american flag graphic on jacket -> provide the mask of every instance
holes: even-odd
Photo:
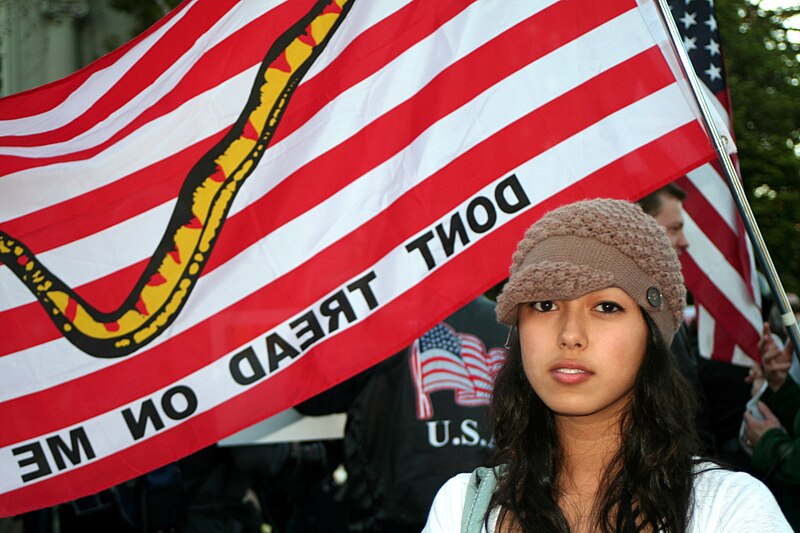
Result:
[[[457,332],[445,322],[434,327],[412,344],[411,367],[417,394],[417,417],[422,420],[430,419],[433,414],[433,410],[430,398],[431,393],[444,390],[453,390],[456,404],[463,406],[473,406],[488,405],[495,377],[506,356],[506,351],[502,348],[492,348],[487,350],[482,341],[474,335]]]

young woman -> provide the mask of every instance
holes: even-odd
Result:
[[[433,504],[425,531],[546,532],[630,532],[791,531],[767,488],[749,475],[727,471],[698,459],[693,420],[694,399],[667,346],[680,324],[685,295],[679,262],[663,229],[636,205],[616,200],[591,200],[572,204],[548,213],[528,230],[513,258],[508,282],[497,301],[498,320],[512,327],[510,354],[496,381],[493,400],[495,432],[495,466],[454,477],[441,488]]]

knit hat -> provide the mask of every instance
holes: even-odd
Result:
[[[685,304],[685,291],[680,263],[663,228],[637,205],[625,201],[609,199],[596,199],[573,203],[549,212],[529,228],[513,256],[509,279],[498,298],[496,310],[499,322],[509,325],[517,325],[517,304],[545,300],[570,300],[596,290],[614,287],[624,290],[653,318],[665,340],[670,343],[682,320],[682,309]]]

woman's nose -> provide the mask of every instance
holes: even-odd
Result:
[[[587,344],[587,340],[583,318],[578,311],[567,309],[561,312],[563,317],[559,334],[558,343],[560,348],[569,349],[578,349],[585,348]]]

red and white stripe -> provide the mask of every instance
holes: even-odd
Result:
[[[197,450],[331,386],[409,345],[413,339],[505,276],[512,251],[524,230],[545,211],[572,200],[597,196],[637,198],[714,156],[635,0],[580,1],[356,0],[351,12],[295,92],[269,149],[238,195],[210,259],[185,308],[164,334],[127,358],[106,360],[89,357],[62,338],[33,298],[7,268],[0,269],[0,515],[15,514],[98,491]],[[0,102],[0,229],[25,242],[55,274],[100,310],[115,310],[130,292],[161,237],[188,169],[225,134],[242,109],[260,60],[275,38],[312,8],[312,0],[252,2],[197,0],[187,3],[135,41],[64,80]],[[340,290],[349,296],[355,319],[323,324],[327,336],[250,386],[238,385],[229,376],[232,357],[249,347],[265,362],[265,340],[271,333],[298,343],[292,324]],[[436,267],[432,269],[405,245],[466,209],[478,194],[492,199],[496,185],[514,173],[531,203],[513,215],[500,211],[491,230],[474,233],[448,257],[438,240],[429,241]],[[91,440],[95,458],[25,483],[15,448],[57,435],[63,436],[82,426]],[[198,396],[197,412],[134,441],[119,412],[180,384],[190,387]],[[346,286],[370,273],[377,306]]]
[[[690,172],[677,183],[688,192],[684,202],[685,218],[685,232],[690,248],[681,258],[686,284],[696,301],[699,349],[702,356],[743,366],[750,366],[761,358],[757,347],[761,330],[760,294],[752,250],[726,180],[718,163],[714,162],[705,164]],[[706,95],[716,113],[728,120],[728,129],[732,130],[728,91],[715,95],[706,90]]]
[[[490,399],[495,377],[505,359],[506,351],[501,348],[486,349],[481,340],[473,335],[463,333],[459,333],[462,343],[462,357],[473,387],[471,390],[456,390],[456,402],[461,405],[487,405]]]
[[[440,391],[453,391],[455,403],[464,406],[480,406],[489,404],[495,377],[506,356],[505,349],[496,347],[487,350],[482,341],[472,334],[456,332],[449,325],[445,325],[460,341],[460,352],[456,353],[444,348],[428,347],[422,351],[419,340],[415,341],[411,348],[410,364],[417,394],[417,417],[423,420],[429,419],[434,414],[429,394]]]

